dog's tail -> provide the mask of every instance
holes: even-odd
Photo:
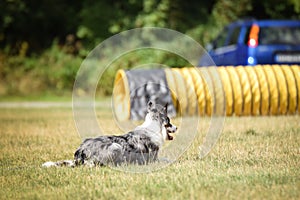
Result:
[[[74,167],[85,164],[90,164],[90,166],[92,166],[95,164],[86,162],[88,163],[83,162],[86,160],[86,155],[84,151],[85,150],[80,148],[75,152],[74,156],[74,160],[63,160],[55,162],[49,161],[42,164],[42,167],[48,168],[51,167],[64,167],[62,166],[69,167]]]
[[[42,167],[47,167],[45,168],[54,167],[60,167],[64,166],[69,167],[75,167],[76,165],[75,161],[73,160],[63,160],[61,161],[54,162],[50,161],[46,162],[43,164],[42,163]]]

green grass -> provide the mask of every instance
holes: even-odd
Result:
[[[46,93],[35,94],[27,95],[2,95],[0,101],[1,102],[16,102],[33,101],[43,101],[62,102],[68,102],[72,100],[71,92],[66,92],[62,95],[60,96],[46,92]]]
[[[53,102],[68,102],[72,101],[72,91],[66,90],[60,96],[56,94],[53,92],[48,92],[48,91],[43,93],[43,92],[35,94],[25,95],[1,95],[0,102],[25,102],[23,101],[30,102],[37,102],[35,101],[44,102],[50,101]],[[107,101],[111,99],[108,97],[98,95],[94,98],[98,101]]]
[[[40,109],[18,108],[0,108],[0,164],[1,170],[0,183],[1,187],[0,194],[1,199],[300,199],[300,116],[258,117],[230,117],[226,119],[222,134],[214,149],[203,159],[197,159],[198,148],[209,125],[209,118],[202,118],[200,122],[199,135],[191,147],[174,163],[169,166],[151,173],[132,173],[120,171],[106,167],[90,168],[86,167],[68,168],[42,168],[41,163],[51,160],[71,159],[81,140],[75,129],[71,108],[50,108]],[[97,109],[97,114],[100,124],[104,124],[104,131],[111,132],[119,130],[113,124],[110,111],[105,108]],[[174,119],[175,124],[180,124],[180,119]]]

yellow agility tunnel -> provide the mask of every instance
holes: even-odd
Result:
[[[271,115],[278,115],[295,114],[300,113],[300,65],[258,65],[256,66],[245,66],[207,67],[195,68],[197,67],[175,68],[170,68],[160,69],[165,77],[165,83],[170,92],[171,99],[177,115],[194,115],[209,116],[213,114],[225,114],[228,116]],[[116,75],[114,87],[113,100],[116,116],[122,116],[122,120],[131,119],[131,98],[133,98],[129,87],[132,77],[130,79],[124,70],[119,70]],[[148,74],[147,68],[143,73]]]

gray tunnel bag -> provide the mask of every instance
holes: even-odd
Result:
[[[171,93],[168,87],[166,79],[165,72],[163,69],[138,69],[126,71],[126,74],[130,91],[130,116],[131,120],[141,120],[145,117],[147,110],[147,102],[150,100],[154,102],[163,106],[168,103],[168,114],[170,118],[176,116],[176,111],[171,97]]]

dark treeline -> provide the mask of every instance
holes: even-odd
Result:
[[[62,0],[2,0],[0,3],[0,43],[2,52],[12,54],[22,54],[38,53],[51,46],[55,38],[60,44],[71,43],[75,40],[81,40],[80,44],[75,48],[92,47],[113,34],[136,27],[153,26],[171,28],[190,35],[200,42],[205,43],[218,33],[221,27],[234,20],[247,17],[254,17],[260,19],[300,19],[300,4],[298,0],[212,0],[208,1],[200,0],[131,0],[127,1],[121,0],[103,0],[99,1],[89,0],[76,1]]]

